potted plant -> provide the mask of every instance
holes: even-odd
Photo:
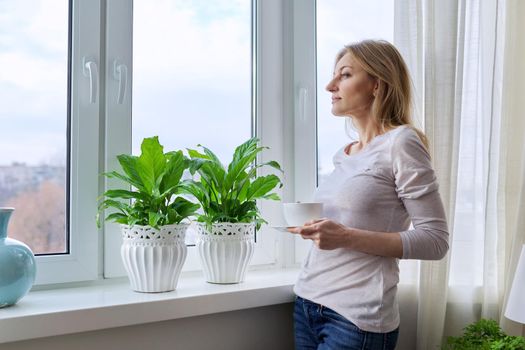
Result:
[[[258,147],[258,138],[252,138],[236,148],[231,163],[225,168],[217,156],[209,149],[200,145],[202,152],[192,149],[187,150],[191,160],[190,170],[193,174],[198,173],[201,178],[197,181],[186,182],[184,186],[186,192],[192,194],[202,206],[202,214],[197,215],[197,245],[206,280],[212,283],[238,283],[244,280],[246,269],[253,254],[255,243],[255,229],[260,228],[261,224],[266,222],[261,216],[256,203],[258,199],[280,200],[279,196],[271,191],[278,186],[282,187],[281,181],[277,175],[256,176],[259,168],[266,166],[282,171],[278,163],[274,161],[261,164],[255,164],[257,154],[267,147]]]
[[[149,138],[145,138],[142,143],[140,156],[121,154],[117,158],[123,172],[112,171],[103,175],[122,180],[125,184],[124,188],[106,190],[99,205],[99,214],[108,207],[115,210],[104,219],[121,224],[123,243],[121,249],[122,260],[129,277],[132,289],[141,292],[161,292],[175,290],[187,253],[185,234],[189,224],[182,221],[190,216],[194,215],[199,206],[180,196],[176,196],[180,193],[183,171],[189,167],[189,161],[180,151],[164,153],[163,147],[156,136]]]
[[[466,327],[462,336],[458,337],[447,337],[447,345],[442,348],[448,350],[525,350],[525,338],[518,336],[511,336],[504,334],[496,321],[486,319],[482,319],[479,321],[471,324]]]

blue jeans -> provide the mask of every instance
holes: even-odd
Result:
[[[398,329],[387,333],[376,333],[364,331],[360,329],[347,319],[331,309],[302,298],[297,295],[294,310],[295,346],[295,350],[307,350],[311,349],[322,350],[394,350],[396,345],[398,336]]]

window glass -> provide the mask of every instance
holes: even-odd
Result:
[[[166,150],[194,148],[200,143],[214,151],[225,164],[230,162],[235,147],[248,139],[251,135],[252,126],[251,101],[251,0],[169,1],[134,1],[133,36],[133,89],[132,112],[132,141],[134,154],[140,154],[140,144],[143,138],[158,135]],[[190,244],[192,233],[188,232]]]
[[[344,118],[331,115],[331,100],[330,93],[326,91],[325,87],[332,77],[336,53],[347,44],[365,39],[382,39],[393,43],[394,29],[394,2],[379,0],[362,1],[356,0],[325,0],[317,2],[316,16],[317,20],[317,107],[318,129],[318,183],[322,183],[323,179],[333,171],[332,159],[337,150],[350,142],[349,136],[346,134]],[[352,137],[358,137],[351,132]]]
[[[68,251],[66,228],[66,187],[68,100],[68,1],[52,0],[31,1],[29,6],[26,1],[2,0],[0,6],[0,122],[0,206],[15,207],[8,229],[9,237],[21,240],[32,248],[35,254],[64,253]]]

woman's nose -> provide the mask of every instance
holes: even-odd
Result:
[[[332,92],[336,90],[336,85],[334,81],[335,80],[331,80],[327,85],[325,88],[327,91]]]

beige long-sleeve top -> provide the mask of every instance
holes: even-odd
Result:
[[[348,227],[380,232],[400,232],[404,259],[441,259],[448,251],[448,230],[444,211],[430,157],[415,131],[407,126],[402,126],[376,137],[357,154],[347,155],[342,147],[334,156],[335,169],[326,181],[318,187],[315,197],[316,201],[324,203],[324,216]],[[378,332],[390,332],[399,326],[399,314],[396,294],[399,277],[398,259],[372,255],[349,249],[322,250],[312,245],[294,289],[297,295],[333,309],[365,331]],[[414,229],[409,229],[411,222]]]

